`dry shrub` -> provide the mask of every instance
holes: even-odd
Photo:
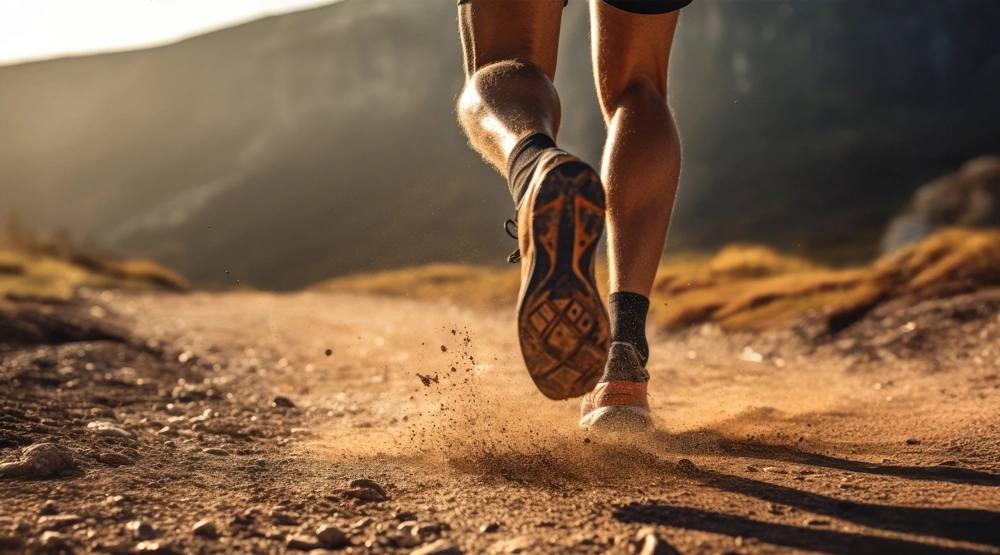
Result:
[[[8,217],[6,233],[0,236],[0,297],[51,300],[64,300],[70,298],[79,287],[118,289],[154,289],[185,290],[190,287],[184,278],[152,261],[143,259],[119,260],[95,254],[76,252],[69,246],[68,233],[58,231],[47,236],[38,236],[26,229],[14,214]]]
[[[818,268],[806,262],[779,255],[764,254],[767,248],[753,247],[754,254],[742,254],[739,247],[728,247],[703,270],[695,270],[687,276],[672,274],[659,279],[654,287],[653,306],[656,321],[665,329],[705,322],[715,322],[725,329],[759,330],[786,326],[810,312],[835,331],[850,324],[877,304],[888,299],[907,296],[921,299],[944,296],[1000,284],[1000,231],[955,228],[943,230],[921,242],[879,259],[870,267],[838,270]],[[779,264],[717,263],[724,252],[728,260],[770,261],[783,260]],[[725,272],[713,269],[730,269],[735,267],[741,270]]]

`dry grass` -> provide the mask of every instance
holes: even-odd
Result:
[[[445,298],[468,304],[502,305],[512,303],[517,298],[519,286],[519,266],[502,267],[453,264],[432,264],[430,265],[365,274],[357,274],[332,279],[309,286],[309,291],[343,291],[424,299]]]
[[[82,287],[113,289],[154,289],[185,290],[190,287],[184,278],[152,261],[143,259],[117,260],[97,255],[71,251],[64,233],[45,237],[38,237],[23,230],[18,224],[16,218],[10,218],[7,233],[0,237],[0,297],[51,300],[65,300],[71,298],[76,290]]]
[[[796,257],[784,255],[761,245],[729,245],[713,257],[685,256],[663,261],[651,295],[651,320],[662,328],[674,328],[711,321],[725,329],[756,330],[787,326],[809,312],[835,329],[847,323],[882,301],[903,296],[940,297],[1000,283],[1000,231],[948,229],[861,268],[829,269]],[[518,268],[435,264],[427,266],[337,278],[311,287],[320,291],[348,291],[421,298],[450,298],[457,302],[511,307],[518,292]],[[598,277],[602,286],[606,283],[607,267],[599,264]]]

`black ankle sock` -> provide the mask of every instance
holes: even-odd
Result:
[[[648,298],[640,294],[629,292],[616,292],[609,295],[609,311],[611,330],[611,342],[625,342],[633,345],[642,358],[644,364],[648,358],[649,352],[645,331],[646,318],[650,302]]]
[[[536,133],[523,139],[515,146],[510,155],[507,175],[509,188],[518,209],[524,196],[530,179],[541,155],[547,150],[556,146],[552,138],[543,133]]]

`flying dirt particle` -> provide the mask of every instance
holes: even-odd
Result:
[[[240,281],[238,278],[236,281],[237,285],[238,283],[239,285]]]
[[[333,351],[330,349],[326,349],[325,351],[325,355],[329,357],[330,356],[332,355]]]
[[[456,335],[456,330],[452,329],[451,332],[454,335]]]
[[[738,105],[739,104],[739,100],[734,100],[734,105]]]
[[[227,276],[230,272],[229,270],[225,270],[225,274],[227,274]]]
[[[455,368],[454,366],[450,368],[451,372],[457,372],[456,366]]]
[[[420,379],[424,386],[430,387],[431,382],[435,383],[439,383],[439,379],[438,376],[431,377],[429,376],[425,376],[421,374],[417,373],[416,375]]]
[[[447,347],[445,345],[441,345],[440,349],[441,349],[442,352],[447,352]]]

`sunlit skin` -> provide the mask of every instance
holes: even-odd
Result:
[[[669,226],[680,170],[680,141],[667,101],[667,74],[670,51],[679,12],[657,15],[635,15],[594,0],[591,4],[592,47],[598,97],[609,132],[600,169],[606,193],[611,292],[626,291],[649,296]],[[509,153],[521,138],[540,131],[557,140],[561,116],[560,102],[554,83],[563,0],[475,0],[459,7],[467,80],[458,105],[458,118],[473,148],[501,172],[506,171]]]

